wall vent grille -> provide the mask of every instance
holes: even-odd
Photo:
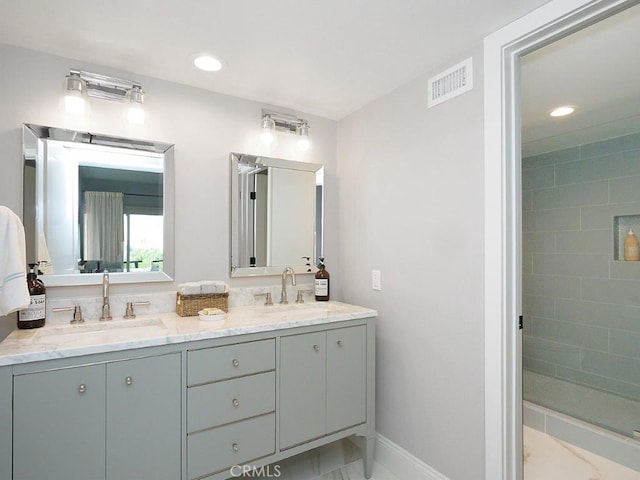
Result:
[[[452,98],[473,89],[473,77],[472,56],[464,61],[433,77],[429,78],[428,83],[428,108],[432,107]]]

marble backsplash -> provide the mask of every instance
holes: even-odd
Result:
[[[153,314],[170,313],[176,311],[176,291],[169,291],[149,294],[111,295],[109,299],[112,318],[120,318],[124,316],[127,302],[149,302],[148,305],[134,306],[134,314]],[[73,316],[73,311],[52,312],[54,308],[64,308],[80,305],[83,317],[87,321],[98,320],[101,315],[103,300],[101,295],[69,298],[52,298],[47,300],[46,313],[47,324],[64,324],[69,323]],[[229,307],[237,307],[264,304],[265,296],[256,297],[258,294],[271,293],[274,304],[280,302],[281,286],[265,286],[263,287],[242,287],[229,289]],[[302,297],[306,303],[314,300],[313,289],[313,284],[298,282],[297,286],[287,285],[287,292],[290,303],[294,303],[299,290],[304,292]]]

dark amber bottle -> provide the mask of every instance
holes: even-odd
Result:
[[[326,270],[324,263],[324,258],[320,257],[320,262],[318,266],[318,270],[315,275],[315,297],[316,301],[329,301],[330,297],[330,274]]]
[[[45,325],[46,311],[46,289],[42,281],[37,278],[37,264],[30,264],[27,279],[27,284],[30,296],[30,305],[25,309],[18,312],[17,328],[21,329],[29,329],[41,327]]]

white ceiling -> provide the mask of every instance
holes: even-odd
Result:
[[[523,57],[521,70],[522,126],[523,155],[526,156],[640,131],[640,6],[635,6]],[[554,107],[567,104],[576,105],[576,113],[568,117],[552,119],[548,114]]]
[[[18,0],[0,0],[0,42],[108,66],[129,72],[134,80],[136,75],[145,75],[334,119],[339,119],[424,73],[435,74],[468,57],[479,46],[478,39],[494,31],[543,4],[548,0],[448,0],[290,0]],[[192,55],[207,51],[225,61],[225,68],[216,74],[197,71],[192,64]]]

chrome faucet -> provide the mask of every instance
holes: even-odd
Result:
[[[292,267],[287,267],[283,270],[282,277],[282,288],[280,304],[288,304],[288,299],[286,287],[286,282],[287,274],[290,274],[292,281],[292,285],[295,286],[296,284],[295,273]]]
[[[109,296],[109,287],[110,283],[109,274],[108,270],[104,270],[102,286],[103,290],[103,299],[102,314],[100,318],[101,321],[112,320],[112,317],[110,313]]]

